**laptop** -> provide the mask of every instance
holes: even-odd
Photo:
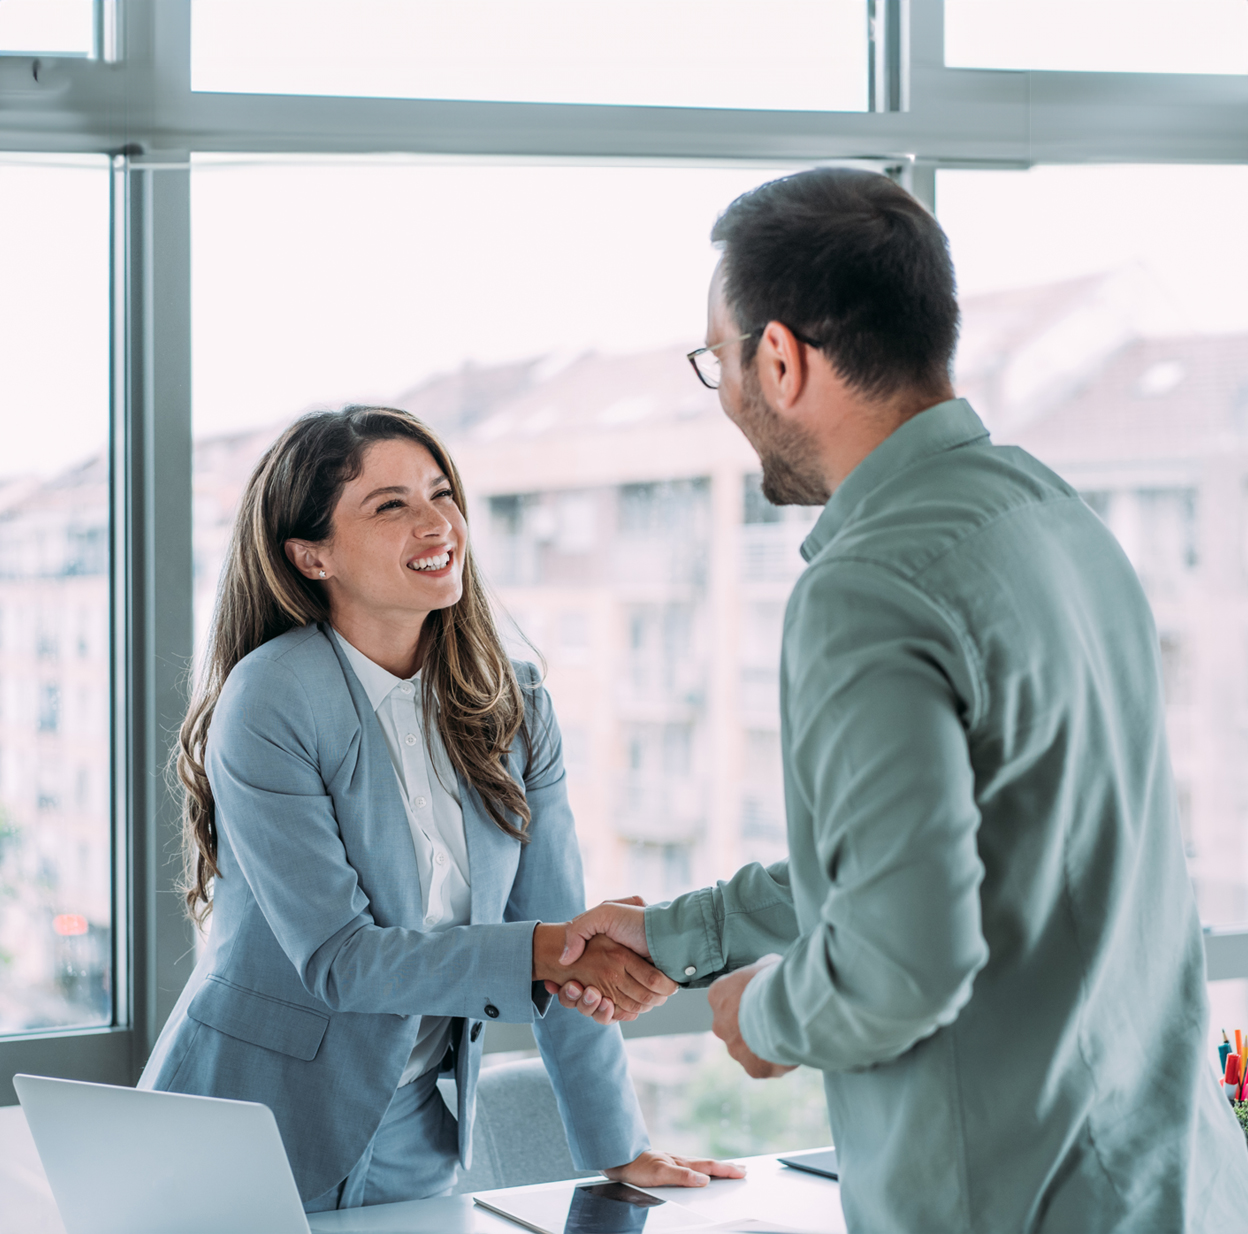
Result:
[[[267,1106],[255,1103],[153,1091],[18,1074],[12,1079],[68,1234],[306,1234],[311,1234],[275,1119]]]

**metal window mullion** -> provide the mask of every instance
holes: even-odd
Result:
[[[110,671],[112,923],[113,937],[113,1024],[129,1032],[133,1016],[130,945],[132,931],[131,910],[132,895],[129,862],[129,747],[130,741],[128,672],[128,520],[126,442],[124,410],[126,403],[125,320],[126,252],[124,159],[116,158],[110,170],[110,425]]]
[[[909,18],[910,0],[868,0],[869,42],[869,109],[877,113],[909,111]]]
[[[177,802],[166,782],[165,769],[186,704],[186,683],[192,655],[192,616],[189,164],[184,153],[146,160],[120,159],[124,201],[124,236],[122,466],[124,472],[125,702],[126,858],[129,910],[128,953],[133,1072],[137,1076],[193,965],[195,939],[178,894],[180,821]]]
[[[1206,929],[1203,937],[1205,950],[1207,978],[1211,981],[1248,978],[1248,928],[1226,929]]]
[[[190,90],[190,0],[125,0],[124,60],[117,64],[86,60],[52,62],[48,80],[9,98],[0,82],[0,148],[39,150],[179,149],[232,152],[365,154],[395,152],[497,156],[750,159],[779,160],[910,156],[920,161],[969,164],[1118,161],[1157,162],[1240,162],[1248,149],[1248,77],[1162,74],[1046,73],[951,69],[943,64],[943,0],[873,0],[884,27],[878,49],[874,106],[887,109],[863,113],[735,111],[706,109],[457,102],[433,100],[196,93]]]

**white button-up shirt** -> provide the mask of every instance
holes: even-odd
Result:
[[[471,923],[470,874],[458,782],[436,728],[426,736],[423,726],[420,673],[404,681],[362,654],[335,630],[335,636],[374,708],[390,753],[405,807],[416,856],[424,908],[423,929],[429,933]],[[400,1080],[400,1087],[440,1063],[449,1043],[450,1017],[422,1017],[416,1045]]]

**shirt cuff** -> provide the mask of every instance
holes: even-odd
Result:
[[[758,1057],[771,1062],[780,1062],[776,1055],[780,1052],[771,1038],[767,1002],[782,994],[782,990],[772,990],[773,983],[783,979],[780,972],[781,964],[773,964],[753,977],[744,989],[738,1008],[738,1025],[746,1045]]]
[[[705,985],[725,968],[721,934],[714,911],[714,888],[704,888],[667,903],[646,907],[644,915],[647,945],[654,965],[672,980],[683,985]]]

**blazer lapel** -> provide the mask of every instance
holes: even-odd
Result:
[[[423,922],[424,909],[414,845],[400,787],[379,721],[364,688],[331,633],[324,632],[338,658],[361,726],[359,764],[354,775],[350,806],[338,803],[339,824],[352,866],[356,869],[378,924],[417,927]]]

